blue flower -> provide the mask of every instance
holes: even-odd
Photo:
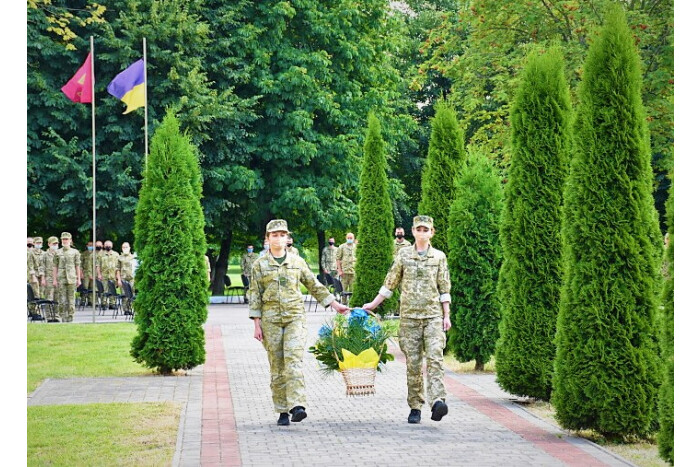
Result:
[[[356,308],[352,310],[348,319],[348,324],[353,325],[356,323],[362,326],[364,326],[366,322],[368,315],[366,311],[360,308]]]
[[[365,327],[370,333],[372,336],[376,336],[379,332],[381,330],[381,326],[375,323],[373,323],[370,325]]]
[[[329,326],[324,324],[320,329],[318,333],[319,337],[322,338],[326,338],[331,336],[332,330]]]

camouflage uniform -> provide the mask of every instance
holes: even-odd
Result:
[[[412,245],[411,242],[404,238],[400,241],[397,240],[399,239],[395,239],[394,242],[393,256],[396,257],[397,252],[402,248],[404,247],[408,247]]]
[[[131,253],[122,253],[118,258],[118,266],[120,278],[123,281],[127,281],[131,283],[134,277],[133,270],[133,265],[134,255]]]
[[[116,272],[119,267],[119,254],[113,250],[108,251],[104,251],[103,255],[99,258],[98,264],[99,268],[99,273],[102,278],[104,290],[108,291],[108,285],[107,281],[110,280],[114,282],[116,288]],[[109,297],[108,306],[116,306],[116,297]]]
[[[240,262],[242,274],[247,277],[250,282],[251,275],[252,271],[252,267],[254,263],[259,257],[259,255],[252,252],[247,254],[247,252],[241,256]]]
[[[54,258],[56,255],[58,250],[54,250],[50,247],[45,252],[43,256],[45,276],[44,277],[46,285],[43,287],[45,299],[58,302],[58,298],[57,287],[53,286],[54,274],[53,268],[54,264]],[[49,308],[53,313],[47,318],[50,320],[57,321],[56,310],[53,306]],[[58,242],[58,237],[52,236],[46,241],[49,245],[54,242]]]
[[[329,245],[324,248],[322,252],[321,267],[322,271],[327,270],[332,277],[337,277],[337,271],[336,254],[338,249],[335,245],[331,246]]]
[[[57,269],[57,281],[58,285],[57,290],[59,306],[59,312],[63,322],[72,322],[75,311],[75,297],[76,287],[79,279],[80,259],[80,253],[76,249],[69,247],[61,247],[54,257],[53,267]],[[61,235],[61,239],[67,238],[71,239],[71,234],[64,231]]]
[[[299,250],[295,247],[293,246],[291,246],[286,248],[287,252],[290,253],[297,255],[299,255]]]
[[[261,318],[264,346],[267,352],[270,366],[272,395],[275,412],[284,413],[297,406],[306,407],[305,385],[302,370],[307,337],[306,320],[303,297],[300,290],[300,284],[304,284],[311,294],[325,307],[333,302],[334,298],[322,284],[317,280],[305,261],[299,256],[287,252],[284,260],[280,265],[269,252],[256,260],[252,267],[250,293],[249,318]],[[274,220],[268,223],[268,232],[278,230],[287,230],[286,221]]]
[[[211,265],[209,257],[205,254],[204,257],[205,265],[207,270],[208,276],[208,281],[212,280],[211,279]]]
[[[81,252],[81,267],[83,275],[83,286],[87,289],[91,290],[94,288],[93,269],[93,262],[92,258],[93,252],[86,249],[85,251]],[[97,263],[98,259],[96,255],[95,262],[95,268],[97,267]]]
[[[355,276],[356,250],[356,244],[343,243],[337,250],[336,255],[336,260],[340,262],[342,272],[341,281],[343,291],[352,293]],[[347,301],[346,297],[343,301]]]
[[[44,291],[41,282],[42,279],[45,275],[44,262],[44,252],[39,248],[32,248],[29,261],[30,263],[30,282],[36,298],[44,298]],[[35,245],[38,243],[43,243],[43,239],[40,237],[35,237],[34,240]]]
[[[446,341],[446,336],[443,330],[443,315],[442,302],[451,301],[450,293],[451,285],[446,257],[442,251],[429,247],[425,255],[419,255],[415,247],[400,249],[379,293],[388,298],[392,296],[392,290],[398,287],[401,293],[399,339],[400,348],[406,357],[407,366],[408,404],[410,408],[420,410],[425,401],[422,368],[424,353],[427,364],[427,395],[431,405],[439,399],[444,401],[446,394],[444,386],[443,352]]]

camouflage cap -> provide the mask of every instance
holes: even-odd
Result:
[[[34,240],[33,238],[34,243],[43,243],[43,241],[42,237],[34,237]]]
[[[54,243],[58,243],[58,238],[55,236],[50,236],[47,241],[49,244]]]
[[[61,239],[72,239],[72,235],[68,232],[62,232],[61,235]]]
[[[283,231],[290,233],[287,224],[286,220],[280,219],[274,219],[269,221],[266,228],[266,232]]]
[[[422,215],[418,215],[413,218],[413,228],[416,228],[420,226],[424,226],[430,229],[434,228],[433,227],[433,218],[429,216]]]

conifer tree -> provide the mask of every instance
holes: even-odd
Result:
[[[561,53],[555,49],[542,53],[534,52],[528,58],[512,109],[511,117],[513,156],[508,172],[500,236],[503,249],[503,262],[499,276],[498,290],[502,314],[496,352],[497,381],[502,388],[511,393],[546,400],[551,396],[553,363],[555,352],[554,340],[561,282],[561,214],[564,182],[571,151],[571,106]]]
[[[431,245],[447,254],[448,250],[447,233],[450,207],[455,198],[455,184],[466,159],[466,153],[464,147],[464,134],[458,122],[455,110],[442,100],[435,105],[436,112],[431,124],[431,133],[427,158],[423,169],[421,187],[422,194],[418,209],[418,214],[431,216],[434,221],[435,233],[431,240]]]
[[[621,6],[615,3],[608,12],[601,32],[589,49],[584,68],[574,129],[574,151],[565,190],[562,229],[564,271],[556,338],[557,352],[555,360],[552,401],[558,421],[567,429],[593,429],[608,437],[647,434],[658,413],[656,409],[660,375],[658,319],[661,237],[653,199],[649,139],[641,96],[641,76],[639,58]]]
[[[500,312],[496,294],[498,275],[501,262],[501,248],[499,238],[499,226],[503,200],[501,181],[486,157],[479,153],[470,153],[462,174],[456,185],[456,198],[450,209],[448,234],[449,260],[452,288],[452,327],[448,334],[448,347],[459,361],[465,362],[475,360],[475,370],[482,371],[494,352],[497,338]]]
[[[360,178],[360,198],[358,206],[359,215],[356,275],[356,281],[350,303],[357,307],[374,299],[383,282],[392,262],[393,250],[393,219],[392,206],[388,189],[387,165],[385,144],[382,138],[380,122],[374,113],[370,113],[364,147],[364,153]],[[380,311],[383,314],[396,308],[396,300],[390,300],[382,304]]]
[[[135,287],[139,290],[134,305],[138,333],[132,343],[131,354],[137,361],[164,374],[180,369],[189,369],[203,363],[205,359],[203,324],[206,320],[208,299],[206,267],[203,259],[205,252],[204,219],[200,200],[202,193],[202,180],[194,149],[187,136],[180,134],[178,119],[169,111],[153,138],[137,206],[135,224],[135,247],[138,252],[140,263],[136,273]]]
[[[666,206],[668,233],[668,243],[665,253],[665,263],[667,267],[667,276],[665,280],[662,302],[664,307],[663,334],[663,369],[664,379],[660,390],[659,405],[660,412],[659,417],[660,427],[657,439],[660,457],[672,464],[674,463],[674,221],[673,217],[674,207],[674,189],[672,184]]]

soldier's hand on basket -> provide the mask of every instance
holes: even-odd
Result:
[[[336,301],[331,302],[331,307],[335,309],[338,313],[344,314],[351,309],[349,307],[342,304]]]

